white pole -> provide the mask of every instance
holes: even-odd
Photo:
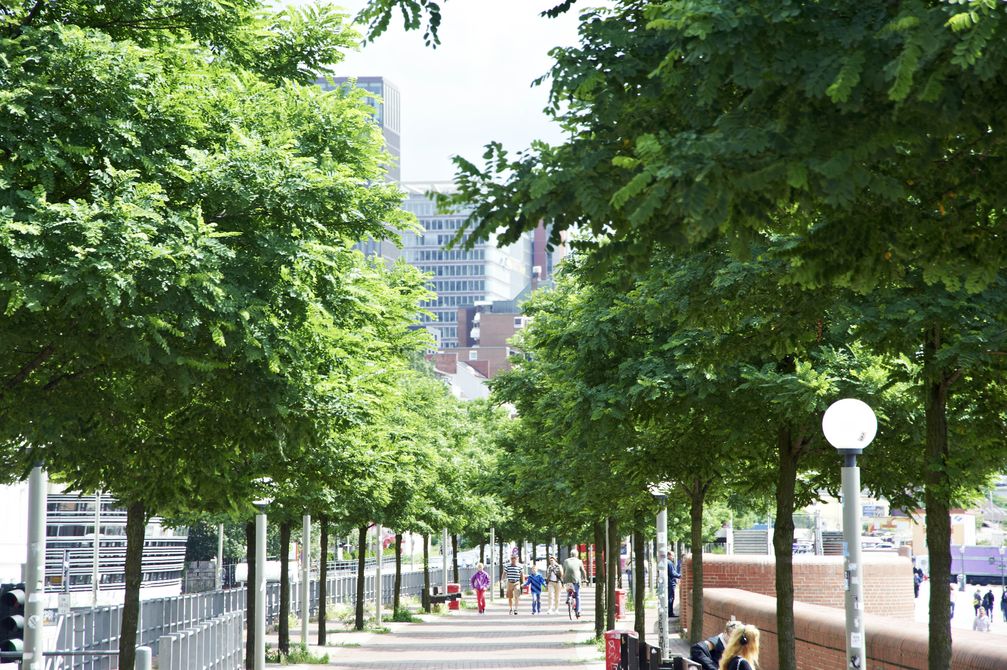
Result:
[[[135,670],[152,670],[152,652],[151,647],[141,646],[136,648],[135,653]]]
[[[382,562],[383,544],[382,537],[383,533],[381,524],[377,524],[376,529],[376,539],[377,543],[375,552],[376,560],[375,585],[375,617],[376,625],[380,627],[382,619],[382,602],[383,598],[382,579]]]
[[[662,506],[657,518],[656,538],[658,557],[658,561],[656,586],[658,606],[658,640],[662,660],[670,657],[668,633],[668,567],[667,556],[668,552],[667,533],[667,513],[666,500],[663,496],[659,498]]]
[[[266,623],[265,619],[266,603],[266,583],[265,566],[266,562],[267,520],[263,507],[256,516],[256,558],[255,574],[256,582],[256,594],[254,606],[254,627],[255,633],[254,670],[265,670],[265,643]]]
[[[44,580],[46,537],[46,474],[39,463],[32,470],[29,477],[29,515],[27,561],[25,580],[25,604],[24,647],[21,667],[25,670],[43,670],[44,632],[43,626],[44,604]]]
[[[493,602],[494,598],[495,563],[495,548],[496,544],[495,533],[495,527],[491,527],[490,532],[489,563],[490,567],[489,572],[490,581],[489,590],[489,596],[490,602]]]
[[[444,527],[442,534],[442,541],[441,546],[442,554],[443,576],[443,592],[447,594],[447,586],[449,581],[448,568],[448,548],[449,536],[448,529]]]
[[[99,490],[95,495],[95,509],[94,532],[92,579],[92,607],[98,607],[100,577],[99,566],[100,557],[101,513],[102,495]]]
[[[310,613],[310,571],[311,519],[310,515],[304,514],[302,520],[302,547],[301,566],[302,570],[301,581],[301,643],[307,648],[309,641],[309,630],[308,632]]]
[[[843,501],[842,501],[846,565],[846,596],[845,600],[846,620],[846,643],[848,668],[865,668],[866,655],[865,651],[866,645],[863,616],[864,614],[860,533],[861,529],[861,514],[859,497],[860,487],[860,473],[856,463],[856,453],[843,453],[844,463],[841,476]]]
[[[215,589],[219,590],[223,588],[223,568],[224,546],[224,525],[222,522],[218,527],[217,563],[215,573]]]

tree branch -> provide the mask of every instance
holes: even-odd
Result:
[[[12,377],[4,383],[4,387],[9,390],[22,383],[27,379],[29,375],[51,357],[55,351],[55,346],[51,344],[47,344]]]

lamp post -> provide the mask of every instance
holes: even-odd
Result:
[[[658,606],[657,626],[658,630],[658,644],[660,648],[662,660],[669,657],[668,618],[668,572],[667,513],[667,500],[666,485],[656,485],[651,488],[651,493],[657,500],[661,507],[656,520],[656,537],[658,560],[656,587]]]
[[[992,556],[988,559],[990,564],[996,565],[1000,568],[1001,574],[1001,587],[1003,591],[1005,587],[1005,567],[1007,567],[1005,563],[1005,553],[1006,547],[1002,545],[999,548],[999,563],[996,558]]]
[[[873,439],[877,430],[877,421],[873,411],[866,403],[855,399],[842,399],[831,405],[824,414],[822,422],[823,433],[830,444],[838,450],[843,457],[842,478],[842,497],[846,586],[845,608],[846,612],[846,629],[847,667],[854,670],[865,669],[866,665],[861,548],[860,473],[856,458]]]
[[[270,498],[263,498],[253,501],[257,511],[255,519],[256,540],[255,563],[255,597],[253,619],[255,648],[253,654],[253,670],[265,670],[266,596],[266,588],[267,582],[265,573],[267,532],[267,522],[266,509],[271,500]]]

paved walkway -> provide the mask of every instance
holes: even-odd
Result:
[[[479,615],[474,608],[474,598],[467,596],[467,600],[472,601],[473,609],[461,609],[442,616],[424,616],[421,624],[386,623],[391,633],[335,633],[329,635],[329,645],[323,648],[312,646],[311,652],[329,654],[329,666],[307,665],[284,666],[301,670],[313,668],[334,668],[340,670],[510,670],[602,670],[604,666],[602,654],[594,643],[587,642],[593,637],[594,588],[582,589],[583,613],[579,621],[570,621],[566,613],[531,615],[529,596],[522,597],[521,614],[514,616],[507,613],[506,600],[495,599],[485,614]],[[632,617],[619,622],[618,628],[633,628]],[[673,645],[677,647],[683,643],[674,639]]]

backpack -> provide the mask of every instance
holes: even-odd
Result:
[[[751,664],[747,660],[740,656],[736,656],[732,658],[727,667],[728,670],[753,670]]]

